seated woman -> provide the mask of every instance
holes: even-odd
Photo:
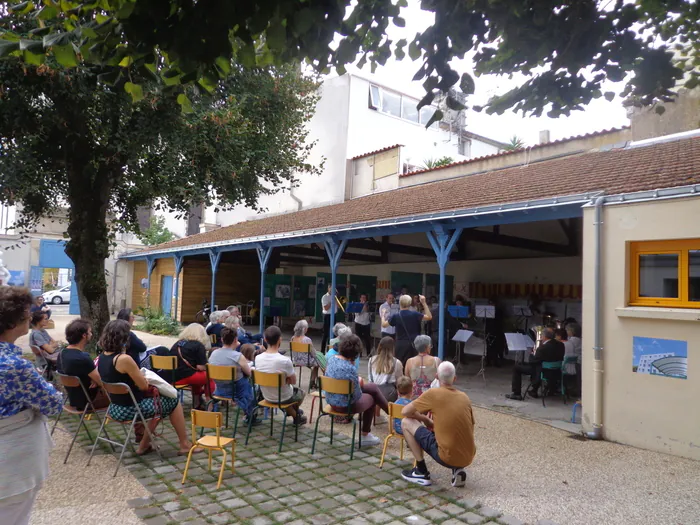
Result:
[[[153,398],[144,396],[150,387],[135,361],[125,354],[129,339],[130,327],[128,322],[123,320],[115,320],[109,322],[104,329],[99,344],[102,351],[98,358],[98,371],[103,382],[108,383],[124,383],[128,385],[134,396],[144,417],[151,418],[156,415],[156,405]],[[191,444],[187,436],[183,409],[177,398],[163,397],[159,398],[160,413],[158,415],[163,418],[169,417],[178,437],[179,443],[178,455],[186,455],[189,451]],[[110,417],[118,421],[129,421],[133,419],[135,411],[131,398],[128,394],[116,394],[111,396],[111,402],[108,413]],[[140,442],[137,454],[142,455],[152,451],[149,434],[145,432]],[[148,425],[152,432],[155,428],[158,420],[154,420]]]
[[[339,344],[348,337],[353,334],[351,329],[342,323],[336,323],[333,330],[335,337],[329,341],[329,350],[325,355],[327,363],[332,357],[339,355]],[[355,361],[355,367],[357,372],[359,373],[360,361],[360,355],[359,353]]]
[[[146,357],[147,348],[145,344],[133,331],[133,325],[135,321],[135,316],[130,308],[124,308],[119,311],[117,315],[117,319],[127,321],[130,327],[129,342],[129,346],[126,352],[136,363],[140,365],[143,358],[141,356]]]
[[[388,402],[395,402],[398,396],[396,388],[396,382],[403,374],[403,367],[400,361],[394,357],[394,340],[390,337],[385,337],[380,340],[377,350],[377,355],[370,358],[368,364],[368,377],[370,382],[376,384]]]
[[[178,340],[171,348],[169,354],[178,358],[178,366],[175,372],[175,386],[190,385],[195,409],[205,408],[201,397],[203,392],[208,400],[215,387],[214,382],[207,383],[206,367],[207,361],[207,350],[211,348],[210,340],[203,326],[198,323],[192,323],[181,332]]]
[[[237,367],[237,379],[233,385],[229,382],[223,381],[215,381],[215,395],[231,399],[243,410],[247,418],[254,417],[254,401],[253,390],[248,378],[251,374],[251,370],[247,360],[238,349],[237,332],[225,327],[219,332],[223,346],[214,350],[209,359],[210,365],[227,366]]]
[[[415,338],[414,343],[418,355],[412,358],[408,359],[405,369],[405,374],[411,378],[413,382],[413,397],[416,398],[426,391],[430,389],[430,385],[437,376],[437,369],[440,363],[440,359],[430,355],[432,347],[432,341],[430,337],[426,335],[420,335]]]
[[[294,330],[294,334],[290,341],[292,343],[311,344],[311,353],[291,351],[291,358],[294,366],[308,367],[311,368],[311,382],[314,386],[317,380],[319,368],[325,369],[326,361],[326,356],[320,353],[315,351],[312,341],[306,334],[308,330],[308,322],[305,320],[300,320],[295,325]]]
[[[388,404],[377,385],[370,383],[361,385],[354,363],[355,359],[359,356],[363,348],[362,342],[358,336],[353,334],[343,339],[339,346],[339,354],[333,358],[328,360],[328,365],[325,372],[326,377],[351,381],[354,385],[350,408],[352,413],[362,413],[362,446],[372,446],[380,444],[381,440],[370,432],[376,405],[388,413]],[[346,412],[348,405],[348,395],[326,393],[326,402],[339,412]]]
[[[48,323],[48,315],[42,311],[35,311],[31,316],[31,320],[30,324],[32,329],[29,339],[30,345],[40,348],[43,358],[55,366],[59,355],[58,348],[58,343],[50,336],[46,330]]]

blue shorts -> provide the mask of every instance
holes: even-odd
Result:
[[[447,468],[453,469],[459,467],[454,467],[445,463],[445,462],[440,459],[438,449],[438,444],[434,432],[430,431],[426,426],[422,426],[417,429],[414,436],[421,449],[429,455],[439,464]]]

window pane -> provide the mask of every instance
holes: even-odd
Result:
[[[402,97],[402,117],[405,119],[418,124],[419,118],[417,107],[417,101],[406,97]]]
[[[382,111],[386,113],[397,117],[401,117],[401,99],[400,95],[385,91],[382,91]]]
[[[431,106],[423,106],[420,111],[420,124],[426,125],[432,117],[436,110],[436,108]],[[429,127],[432,129],[437,129],[438,123],[436,122]]]
[[[644,254],[639,256],[639,297],[646,297],[673,298],[678,298],[678,276],[679,258],[678,254]]]
[[[376,110],[379,106],[380,95],[380,91],[378,86],[370,85],[369,100],[369,107]]]
[[[688,301],[700,301],[700,250],[689,250],[689,294]]]

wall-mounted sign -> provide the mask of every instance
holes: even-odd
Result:
[[[660,339],[641,337],[633,337],[633,372],[640,374],[645,374],[683,379],[687,379],[687,341]]]

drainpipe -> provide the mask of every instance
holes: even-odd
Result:
[[[602,426],[603,388],[602,336],[601,329],[602,301],[602,278],[601,273],[602,247],[603,205],[606,197],[601,196],[595,200],[595,246],[594,281],[594,342],[593,349],[594,353],[593,374],[593,430],[586,433],[586,438],[598,440],[603,438]]]
[[[301,211],[303,206],[303,204],[302,200],[295,195],[294,194],[294,187],[293,183],[290,183],[290,190],[289,194],[292,199],[297,203],[297,211]]]

